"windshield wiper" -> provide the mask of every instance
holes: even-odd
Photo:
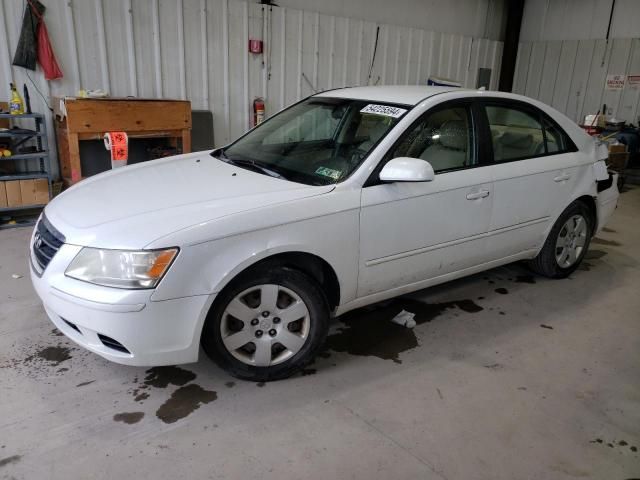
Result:
[[[260,162],[254,160],[238,159],[232,159],[225,156],[223,160],[228,163],[238,166],[242,168],[247,168],[257,172],[262,173],[268,175],[272,177],[286,180],[285,176]]]
[[[256,160],[236,159],[229,158],[225,153],[222,147],[211,152],[210,155],[224,162],[237,166],[268,175],[272,177],[281,179],[288,180],[284,175],[274,169],[274,168]]]

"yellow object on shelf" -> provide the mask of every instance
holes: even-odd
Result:
[[[9,106],[10,114],[17,115],[24,114],[24,103],[17,90],[14,84],[10,82],[11,92],[11,98]]]

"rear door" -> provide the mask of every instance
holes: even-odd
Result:
[[[468,102],[448,102],[427,112],[409,128],[383,159],[362,191],[361,207],[360,267],[358,289],[358,296],[364,296],[414,284],[482,263],[486,260],[485,237],[491,219],[492,191],[491,172],[481,161],[475,108]],[[430,182],[405,182],[383,183],[376,179],[386,161],[398,157],[421,158],[430,162],[435,172],[435,179]]]
[[[490,145],[493,164],[490,168],[494,182],[494,202],[487,247],[488,253],[492,260],[503,258],[537,248],[543,243],[547,232],[555,218],[569,203],[572,190],[577,177],[577,149],[568,136],[554,121],[540,110],[529,104],[513,100],[497,99],[482,100],[485,135],[491,139]]]

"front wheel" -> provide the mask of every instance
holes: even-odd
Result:
[[[326,338],[329,324],[329,312],[323,292],[313,279],[298,271],[284,268],[254,272],[250,275],[243,275],[223,290],[206,319],[201,342],[204,350],[219,366],[238,378],[255,381],[277,380],[288,377],[311,362]]]
[[[588,249],[593,231],[593,218],[589,209],[581,202],[574,202],[562,213],[554,225],[540,253],[530,263],[531,268],[539,274],[552,278],[565,278],[577,269]]]

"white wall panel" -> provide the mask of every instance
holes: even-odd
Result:
[[[46,82],[39,70],[30,76],[48,101],[50,95],[75,95],[80,88],[107,90],[113,96],[136,96],[150,98],[187,98],[194,108],[213,111],[215,141],[219,146],[233,140],[250,128],[252,121],[252,102],[255,97],[264,97],[268,115],[316,91],[345,86],[372,84],[424,84],[429,75],[451,78],[473,88],[479,67],[492,68],[492,86],[497,85],[502,42],[481,37],[496,37],[501,26],[502,0],[458,0],[445,8],[443,3],[431,1],[415,7],[426,12],[454,9],[475,13],[454,27],[443,20],[438,27],[446,33],[421,28],[415,22],[399,25],[377,23],[363,10],[361,16],[341,16],[331,13],[338,3],[322,5],[323,13],[309,10],[263,6],[254,2],[231,0],[47,0],[46,19],[56,54],[65,76],[62,80]],[[1,0],[0,5],[0,81],[31,84],[24,69],[10,66],[18,38],[23,6],[23,0]],[[264,55],[248,53],[248,38],[264,40]],[[31,88],[34,111],[47,111],[45,101]],[[380,27],[375,64],[371,68],[376,31]],[[379,2],[370,5],[375,14],[390,6]],[[8,88],[1,88],[0,100],[8,99]]]
[[[618,110],[623,118],[631,119],[636,123],[640,112],[640,88],[632,88],[626,84],[621,97],[621,103]],[[640,39],[637,38],[632,40],[631,51],[629,57],[629,64],[627,68],[627,72],[640,72]]]
[[[137,95],[143,97],[158,97],[162,95],[162,78],[156,78],[160,70],[159,66],[160,54],[160,44],[157,37],[159,28],[156,24],[158,4],[157,0],[131,0],[132,11],[131,15],[134,45],[135,72]],[[114,46],[110,44],[109,48],[118,56],[117,42]],[[73,94],[72,90],[66,94]]]
[[[376,0],[357,1],[353,0],[301,0],[281,0],[274,3],[289,8],[311,10],[321,9],[326,14],[344,17],[361,18],[372,22],[396,24],[432,31],[454,33],[497,40],[502,38],[504,0]]]
[[[526,0],[521,31],[520,40],[524,42],[534,41],[600,39],[605,38],[609,21],[609,16],[613,0]],[[640,6],[638,0],[616,0],[611,25],[610,38],[627,38],[640,37]]]
[[[589,80],[591,61],[595,45],[595,40],[579,40],[571,80],[569,92],[567,96],[567,106],[564,112],[570,118],[577,122],[581,122],[580,116],[583,109],[588,80]]]
[[[100,35],[100,43],[101,57],[106,54],[106,61],[102,61],[107,68],[103,69],[108,73],[105,80],[104,75],[100,86],[108,91],[118,91],[134,93],[132,88],[135,84],[135,60],[131,62],[129,56],[133,47],[129,29],[131,16],[128,2],[121,0],[113,0],[104,5],[97,1],[97,8],[102,12],[103,30]],[[120,45],[120,49],[112,48]]]
[[[559,110],[565,112],[567,111],[568,97],[571,86],[571,79],[573,74],[577,53],[578,41],[573,40],[562,42],[560,56],[557,70],[556,70],[554,86],[552,98],[550,105]]]
[[[610,49],[608,57],[608,64],[607,72],[614,74],[620,73],[627,74],[627,68],[631,50],[631,38],[624,39],[615,39],[610,42]],[[600,104],[607,104],[607,109],[611,109],[618,114],[620,105],[620,101],[622,94],[622,90],[604,90]]]
[[[606,103],[608,114],[633,123],[637,123],[640,110],[640,88],[627,85],[621,90],[606,90],[606,78],[608,74],[640,74],[640,39],[622,38],[615,38],[608,41],[601,39],[573,40],[538,42],[522,42],[519,49],[514,87],[514,91],[540,100],[551,105],[564,113],[575,121],[582,122],[586,114],[595,113]]]

